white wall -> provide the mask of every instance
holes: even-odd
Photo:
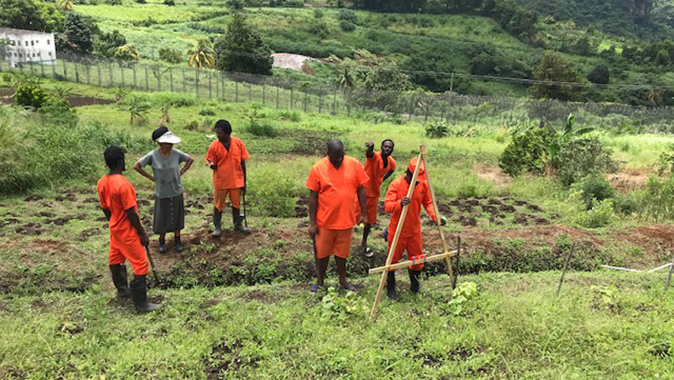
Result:
[[[8,39],[10,42],[6,49],[6,59],[11,66],[15,67],[20,63],[28,63],[32,62],[37,63],[41,62],[45,64],[56,64],[56,50],[54,44],[54,35],[42,33],[21,33],[13,34],[10,32],[0,32],[0,38]]]

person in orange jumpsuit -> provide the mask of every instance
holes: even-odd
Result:
[[[420,168],[413,194],[411,198],[406,197],[417,163],[417,158],[413,158],[409,163],[406,173],[392,181],[385,196],[385,211],[391,215],[390,223],[388,229],[388,237],[389,251],[394,239],[394,235],[399,223],[403,207],[408,204],[408,210],[392,260],[392,264],[399,262],[405,250],[408,258],[423,257],[420,214],[422,205],[433,221],[437,220],[430,191],[425,180],[425,170],[423,166]],[[412,293],[419,293],[419,276],[424,264],[410,266],[409,271]],[[395,271],[388,271],[387,286],[387,294],[390,299],[398,300],[395,285]]]
[[[366,149],[366,161],[364,169],[369,178],[369,182],[365,185],[366,197],[366,208],[367,220],[364,226],[362,241],[361,245],[363,253],[368,258],[373,256],[373,251],[367,247],[367,241],[372,227],[377,221],[381,184],[389,178],[394,172],[396,168],[396,162],[391,155],[394,150],[394,143],[391,139],[382,140],[380,152],[374,152],[374,143],[370,141],[365,143]],[[357,207],[357,216],[360,211],[360,207]]]
[[[243,225],[244,216],[241,215],[241,196],[246,190],[247,179],[246,160],[250,157],[244,144],[240,139],[231,136],[233,126],[226,120],[218,120],[215,125],[215,131],[218,139],[209,145],[205,163],[213,170],[214,201],[213,222],[214,226],[213,237],[220,237],[222,230],[221,223],[223,210],[228,195],[231,203],[234,231],[248,234],[252,231]]]
[[[104,151],[104,159],[111,172],[102,177],[97,183],[97,189],[102,210],[109,222],[110,236],[109,265],[112,275],[113,282],[116,286],[119,298],[131,297],[136,308],[144,312],[149,312],[161,306],[147,301],[146,275],[148,274],[148,260],[145,249],[150,241],[139,219],[135,190],[131,184],[122,174],[125,169],[125,157],[121,147],[111,146]],[[131,263],[134,279],[128,284],[125,264],[127,260]]]
[[[314,242],[314,246],[317,270],[317,283],[311,286],[310,291],[315,292],[324,285],[324,279],[330,255],[334,255],[340,286],[344,289],[355,292],[355,287],[346,280],[346,261],[349,256],[353,228],[356,223],[354,196],[358,197],[361,210],[360,222],[366,222],[366,195],[364,186],[367,182],[368,178],[360,162],[353,157],[345,156],[343,142],[334,138],[327,143],[327,156],[312,166],[306,185],[310,192],[309,212],[310,220],[309,232]]]

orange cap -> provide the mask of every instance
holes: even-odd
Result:
[[[411,159],[409,163],[408,168],[411,172],[413,174],[416,168],[416,167],[418,159],[416,157]],[[425,176],[425,171],[423,163],[419,170],[419,172],[417,178],[418,181],[424,181],[426,177]]]

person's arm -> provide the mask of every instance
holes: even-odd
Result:
[[[181,170],[180,173],[181,177],[183,175],[190,169],[194,162],[194,159],[191,157],[190,156],[186,163]]]
[[[374,157],[374,143],[371,141],[369,141],[365,143],[366,149],[366,158],[370,159]]]
[[[245,192],[247,187],[247,173],[246,164],[245,160],[241,160],[241,165],[244,178],[244,185],[242,189],[243,192]]]
[[[153,176],[148,173],[143,169],[141,164],[139,160],[138,162],[135,163],[134,168],[136,171],[144,177],[145,177],[154,182],[155,181],[154,176]]]
[[[363,224],[367,223],[367,219],[366,198],[365,186],[360,186],[357,191],[357,196],[361,211],[361,216],[360,223],[364,223]]]
[[[215,150],[212,145],[208,148],[207,154],[205,160],[208,167],[212,169],[214,172],[217,168],[217,156]]]
[[[111,211],[109,209],[105,208],[102,209],[102,210],[105,215],[105,217],[106,217],[109,222],[111,218]]]
[[[317,220],[318,198],[318,192],[311,190],[310,189],[309,206],[309,216],[310,220],[309,233],[313,238],[318,232]]]
[[[388,171],[385,175],[384,174],[383,181],[386,181],[394,172],[394,170],[392,170]]]
[[[393,214],[401,211],[402,207],[402,203],[399,198],[397,185],[396,187],[394,182],[389,187],[385,196],[384,207],[386,213]]]
[[[149,239],[140,221],[140,219],[134,207],[132,207],[126,210],[126,214],[131,224],[136,230],[138,234],[140,241],[143,246],[147,247],[149,243]]]

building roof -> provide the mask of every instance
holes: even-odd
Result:
[[[0,28],[0,34],[9,35],[19,36],[24,35],[43,35],[48,36],[54,34],[52,33],[44,33],[46,32],[28,30],[9,28]]]

